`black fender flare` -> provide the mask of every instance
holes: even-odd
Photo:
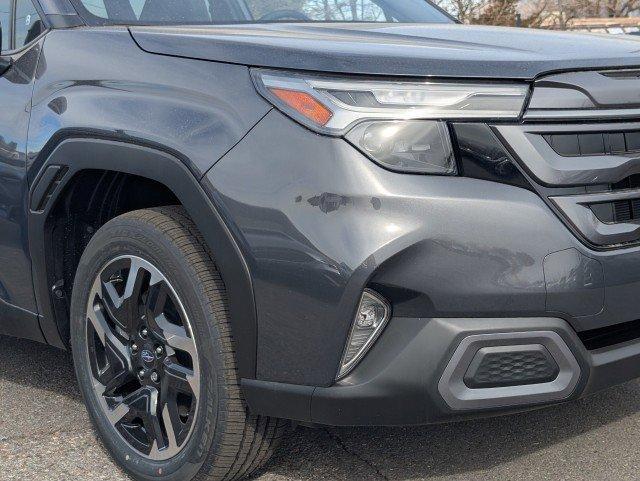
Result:
[[[48,271],[46,240],[46,221],[51,210],[68,182],[80,171],[94,169],[119,172],[147,178],[165,185],[179,200],[199,229],[212,253],[226,287],[233,333],[236,344],[237,364],[241,378],[255,378],[257,346],[257,330],[256,313],[252,282],[248,266],[238,244],[220,214],[218,209],[195,176],[178,156],[158,148],[120,140],[86,137],[64,138],[53,147],[39,170],[39,174],[30,189],[29,244],[33,265],[34,285],[42,332],[49,343],[60,347],[64,347],[55,319],[52,297],[52,286]]]

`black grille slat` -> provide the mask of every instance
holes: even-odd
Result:
[[[614,220],[619,223],[624,222],[630,222],[633,218],[633,214],[631,202],[625,200],[621,201],[614,202]],[[640,214],[640,210],[638,213]]]
[[[608,133],[604,135],[605,144],[605,152],[610,152],[613,154],[623,153],[627,151],[624,133]]]
[[[580,155],[580,150],[578,136],[576,135],[547,135],[549,136],[544,136],[556,153],[563,156],[575,156]]]
[[[579,133],[546,134],[543,136],[547,142],[558,155],[568,157],[602,155],[617,155],[630,154],[640,152],[640,131],[630,131],[628,132],[601,132]]]
[[[633,220],[640,219],[640,199],[635,199],[631,201],[631,220]]]
[[[635,340],[640,338],[640,320],[636,320],[627,322],[590,330],[578,332],[579,337],[588,350],[594,350],[612,346],[618,344]]]
[[[631,152],[640,151],[640,132],[626,132],[625,135],[626,146],[627,152]]]
[[[578,139],[580,148],[580,156],[591,155],[603,155],[609,152],[605,151],[604,137],[602,133],[596,133],[594,134],[582,134],[578,135]]]

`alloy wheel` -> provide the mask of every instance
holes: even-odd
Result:
[[[184,308],[175,291],[165,276],[149,262],[137,256],[121,256],[107,263],[94,280],[87,306],[87,352],[92,374],[93,391],[106,418],[123,439],[142,456],[154,460],[165,460],[177,455],[188,440],[194,428],[200,394],[200,373],[195,339]]]

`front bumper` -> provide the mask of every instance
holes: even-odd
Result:
[[[354,373],[331,387],[306,387],[244,379],[243,386],[248,404],[253,412],[279,417],[294,418],[299,421],[331,425],[410,425],[434,423],[514,412],[579,398],[605,388],[640,376],[640,342],[630,342],[594,351],[587,351],[573,329],[564,320],[551,318],[440,319],[394,318],[372,350]],[[454,390],[446,371],[454,366],[466,372],[470,359],[461,359],[455,355],[467,340],[481,336],[496,337],[489,345],[514,346],[532,339],[539,342],[541,332],[551,336],[567,350],[563,354],[571,359],[564,377],[569,382],[553,388],[553,382],[485,389],[484,398],[475,403],[473,397],[460,401],[475,390],[468,389],[460,396],[451,394]],[[505,390],[512,394],[505,397]]]
[[[273,110],[233,149],[209,171],[203,180],[241,247],[251,272],[258,317],[256,379],[243,380],[245,394],[252,412],[326,424],[417,424],[520,409],[567,400],[640,375],[635,321],[640,319],[640,247],[632,246],[611,250],[596,250],[581,241],[537,193],[519,186],[467,177],[444,177],[398,174],[379,167],[342,140],[318,136]],[[487,397],[475,404],[455,403],[440,386],[444,372],[463,340],[471,335],[535,332],[558,335],[573,358],[567,384],[545,392],[527,387],[533,396],[514,395]],[[372,350],[348,377],[335,384],[342,352],[363,288],[372,288],[391,301],[394,316]],[[615,326],[625,325],[625,337],[616,338]],[[583,339],[590,339],[589,351]]]

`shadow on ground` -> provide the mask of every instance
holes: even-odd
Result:
[[[596,430],[605,430],[610,423],[625,424],[625,419],[640,412],[640,383],[633,382],[581,400],[522,414],[443,425],[409,428],[300,428],[284,442],[263,474],[264,478],[287,479],[314,479],[357,480],[382,479],[404,480],[449,477],[457,480],[467,473],[489,470],[562,444]],[[69,398],[69,407],[78,408],[79,396],[69,355],[55,349],[30,342],[0,337],[0,387],[4,383],[17,384]]]

